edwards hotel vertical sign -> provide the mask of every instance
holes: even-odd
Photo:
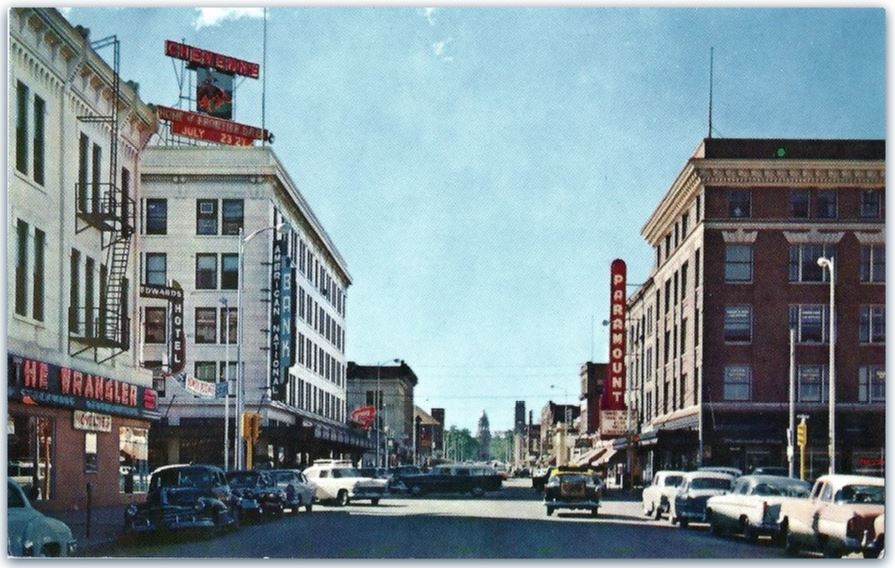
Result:
[[[9,476],[33,495],[36,506],[52,510],[85,508],[88,486],[95,506],[125,503],[144,491],[148,476],[148,439],[150,426],[158,416],[150,372],[140,368],[135,343],[136,322],[129,317],[137,298],[134,231],[140,155],[157,127],[154,113],[138,96],[136,85],[117,79],[117,70],[106,63],[119,48],[116,38],[92,38],[88,30],[71,26],[56,10],[16,8],[9,11],[8,137],[7,286],[7,447]]]

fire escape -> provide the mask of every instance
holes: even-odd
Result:
[[[69,306],[69,354],[76,355],[92,349],[97,363],[105,362],[130,349],[130,319],[127,314],[127,272],[130,248],[135,226],[135,201],[129,197],[127,187],[118,183],[119,109],[120,102],[119,41],[115,35],[91,43],[90,48],[97,50],[111,46],[113,50],[113,71],[110,114],[77,116],[80,122],[109,125],[109,181],[102,181],[100,170],[94,171],[90,181],[82,172],[76,185],[76,234],[91,228],[100,230],[102,247],[105,252],[105,271],[101,271],[99,307],[92,306],[92,299],[84,306]],[[100,349],[109,350],[101,358]]]

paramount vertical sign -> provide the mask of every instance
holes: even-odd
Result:
[[[287,253],[287,239],[283,237],[273,241],[273,254],[271,272],[271,315],[270,346],[270,382],[273,397],[282,400],[285,396],[289,370],[292,364],[292,322],[294,300],[293,287],[294,277],[291,266],[291,260]]]
[[[611,265],[610,340],[609,363],[607,376],[600,404],[600,431],[603,438],[623,435],[626,429],[624,393],[625,389],[625,370],[626,336],[625,324],[626,314],[626,263],[620,259],[615,259]]]

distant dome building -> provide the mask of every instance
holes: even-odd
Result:
[[[479,454],[479,459],[482,461],[490,461],[490,449],[491,435],[489,425],[489,421],[485,410],[483,410],[478,422],[477,437],[480,445]]]

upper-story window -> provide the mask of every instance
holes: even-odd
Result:
[[[864,366],[859,368],[859,383],[858,402],[885,402],[885,370],[884,366],[878,365],[874,366]]]
[[[212,289],[217,288],[217,254],[196,254],[196,289]]]
[[[871,190],[862,190],[861,199],[860,216],[863,218],[879,218],[881,215],[881,192],[878,190]]]
[[[752,332],[752,309],[751,305],[734,305],[725,307],[724,328],[724,338],[725,342],[734,343],[746,343],[751,342]]]
[[[825,304],[801,304],[789,306],[789,327],[796,330],[796,341],[800,343],[826,343],[828,339],[829,306]]]
[[[798,376],[798,396],[799,402],[823,402],[827,401],[828,385],[828,369],[826,365],[799,365],[797,370]]]
[[[197,202],[197,227],[196,229],[197,235],[215,235],[218,233],[217,226],[218,222],[217,205],[217,200],[211,199],[199,199]]]
[[[671,255],[672,245],[672,236],[670,232],[665,238],[665,257],[666,261]]]
[[[810,192],[807,190],[792,190],[790,193],[790,217],[795,218],[808,218],[810,214]]]
[[[243,227],[244,217],[244,201],[241,199],[224,199],[222,202],[222,234],[227,235],[237,235]]]
[[[144,311],[144,342],[149,343],[158,344],[165,343],[166,339],[166,308],[162,307],[146,307]]]
[[[237,289],[238,285],[238,255],[234,253],[225,253],[221,255],[221,289]]]
[[[885,306],[878,305],[876,306],[866,305],[860,307],[859,336],[860,343],[885,343]]]
[[[838,218],[838,213],[837,192],[829,190],[818,191],[817,200],[818,207],[817,210],[817,214],[818,218],[827,219],[834,219]]]
[[[831,258],[835,256],[835,245],[828,243],[824,244],[806,244],[790,245],[789,274],[789,282],[828,282],[830,272],[817,264],[818,259],[822,257]]]
[[[737,244],[735,245],[726,245],[725,252],[725,282],[752,282],[752,267],[753,253],[751,245]]]
[[[685,239],[688,233],[689,217],[689,213],[683,213],[681,220],[681,228],[682,238]]]
[[[698,195],[696,198],[695,209],[695,222],[697,223],[701,220],[702,216],[702,196]]]
[[[866,245],[861,247],[860,272],[860,278],[861,282],[885,282],[885,245]]]
[[[751,367],[747,365],[735,365],[725,367],[724,374],[724,383],[723,390],[724,400],[731,401],[747,401],[751,400],[751,393],[752,371]]]
[[[684,262],[681,267],[680,276],[680,293],[681,301],[683,302],[687,295],[688,264],[688,262]]]
[[[146,253],[145,283],[150,285],[165,286],[167,283],[166,268],[166,253]]]
[[[730,190],[728,194],[729,216],[733,218],[746,218],[751,217],[751,192],[748,190]]]
[[[146,234],[151,235],[167,235],[167,199],[146,199]]]

